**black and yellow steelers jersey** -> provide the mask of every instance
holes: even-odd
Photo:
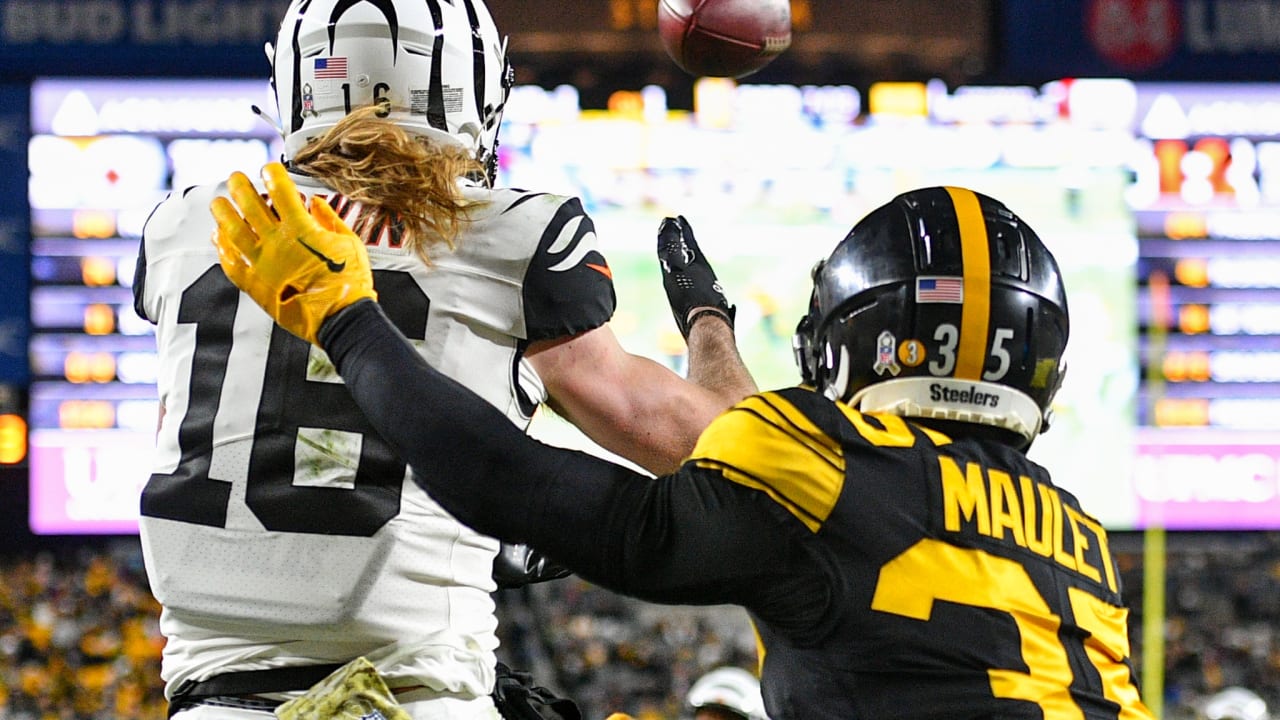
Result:
[[[377,316],[376,303],[359,303],[328,322],[320,337],[363,410],[414,469],[416,481],[459,520],[507,542],[526,542],[594,583],[653,602],[691,604],[739,604],[750,612],[761,638],[763,691],[772,720],[988,718],[1151,720],[1134,682],[1119,578],[1104,529],[1020,451],[975,433],[948,435],[892,415],[862,414],[803,387],[749,397],[712,423],[679,473],[655,480],[598,458],[533,442],[463,389],[422,365]],[[380,368],[401,368],[393,377]]]
[[[811,535],[800,541],[828,571],[833,600],[817,624],[831,629],[819,640],[806,642],[775,629],[768,618],[759,618],[765,684],[771,710],[785,717],[960,717],[1147,718],[1133,680],[1119,578],[1103,527],[1080,508],[1074,497],[1053,485],[1045,471],[1008,446],[953,439],[892,415],[865,415],[800,388],[751,397],[715,422],[698,442],[691,465],[767,495]]]

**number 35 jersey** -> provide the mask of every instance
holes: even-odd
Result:
[[[686,468],[764,492],[803,549],[795,573],[812,566],[826,581],[827,592],[788,597],[784,581],[756,591],[747,604],[756,614],[763,650],[763,685],[771,718],[1045,718],[1083,720],[1151,720],[1134,681],[1120,579],[1104,528],[1042,469],[1018,451],[954,422],[932,429],[890,414],[864,414],[803,387],[752,396],[719,418],[702,435]],[[755,534],[774,545],[787,542],[755,522]]]
[[[407,467],[368,425],[323,352],[283,330],[225,278],[210,240],[215,226],[207,206],[226,185],[209,185],[174,193],[156,208],[145,227],[134,290],[136,311],[157,326],[159,400],[164,411],[153,468],[141,498],[141,537],[152,590],[163,606],[161,625],[167,640],[162,671],[170,694],[181,682],[233,671],[346,661],[397,641],[431,647],[404,660],[403,676],[452,692],[481,696],[491,691],[496,645],[491,570],[498,543],[457,523],[410,480]],[[466,188],[476,208],[455,249],[433,248],[430,267],[404,246],[394,223],[357,229],[367,242],[380,304],[428,362],[482,396],[523,429],[546,391],[521,354],[529,342],[575,334],[606,323],[616,304],[609,270],[597,247],[592,221],[575,198],[519,191]],[[323,195],[348,221],[356,219],[359,206],[303,177],[294,176],[304,193]]]

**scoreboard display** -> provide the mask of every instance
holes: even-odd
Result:
[[[134,313],[132,285],[142,228],[151,210],[172,189],[223,179],[234,170],[252,171],[279,153],[277,131],[252,113],[251,105],[264,105],[269,95],[264,81],[94,80],[37,80],[30,89],[32,134],[28,149],[31,232],[30,428],[31,528],[38,533],[135,532],[140,486],[146,478],[158,420],[155,343],[152,326]]]
[[[1141,384],[1138,404],[1137,489],[1142,499],[1142,524],[1160,523],[1173,527],[1201,524],[1226,528],[1280,528],[1280,87],[1272,85],[1139,84],[1135,130],[1134,181],[1128,192],[1137,231]]]
[[[1062,266],[1073,315],[1066,382],[1055,403],[1053,428],[1030,451],[1110,529],[1280,529],[1280,214],[1280,86],[1151,85],[1101,80],[1028,87],[959,87],[904,83],[874,85],[867,94],[846,86],[737,85],[729,81],[700,81],[693,110],[670,110],[659,87],[614,93],[607,109],[582,109],[574,87],[515,87],[503,123],[499,183],[580,196],[591,214],[613,271],[620,306],[611,324],[625,347],[682,370],[683,344],[654,293],[659,285],[651,249],[657,218],[678,212],[689,216],[737,305],[739,346],[762,388],[795,383],[789,336],[808,299],[808,269],[867,212],[902,191],[923,185],[960,184],[1000,198],[1037,229]],[[39,534],[136,532],[139,493],[149,474],[158,413],[154,328],[134,314],[132,284],[141,233],[151,209],[173,189],[222,180],[235,169],[251,173],[281,153],[278,131],[251,110],[273,106],[263,79],[37,79],[29,88],[30,135],[26,150],[30,230],[29,441],[30,525]],[[534,432],[557,444],[579,444],[571,430],[539,420]]]

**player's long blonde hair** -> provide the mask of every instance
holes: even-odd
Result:
[[[316,178],[352,201],[361,203],[357,217],[344,216],[351,228],[364,238],[376,234],[384,225],[401,229],[403,244],[430,263],[429,248],[442,241],[452,250],[462,224],[468,221],[471,204],[462,196],[459,180],[465,177],[484,177],[483,167],[461,147],[412,135],[394,123],[377,117],[378,105],[357,108],[320,137],[307,144],[292,160],[292,169]]]

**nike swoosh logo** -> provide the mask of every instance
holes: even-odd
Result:
[[[346,262],[336,262],[329,258],[321,252],[308,244],[300,238],[296,241],[300,244],[315,256],[324,262],[329,270],[334,273],[341,273],[345,268]]]
[[[586,267],[593,269],[610,279],[612,279],[612,274],[611,269],[607,266],[588,263],[584,263]]]

